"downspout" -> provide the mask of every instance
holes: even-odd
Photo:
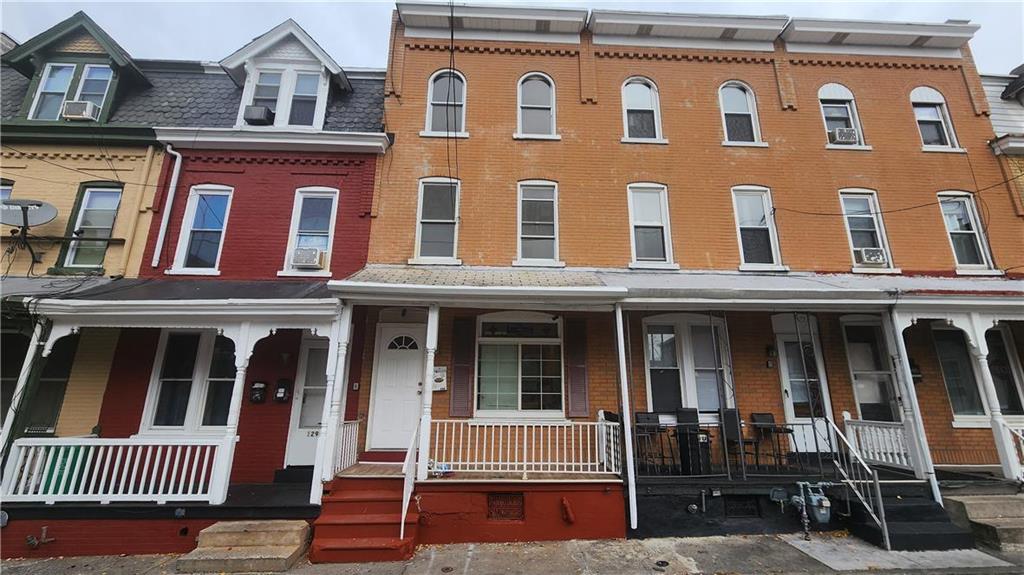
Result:
[[[624,437],[627,494],[628,502],[630,527],[635,530],[638,524],[636,486],[632,434],[632,417],[630,411],[629,391],[627,385],[628,379],[627,374],[626,347],[624,337],[624,324],[621,303],[616,303],[614,308],[615,316],[619,376],[622,407],[622,418]]]
[[[180,172],[182,161],[182,156],[179,152],[175,151],[170,143],[165,143],[165,151],[169,154],[175,157],[175,164],[172,173],[166,196],[161,217],[161,222],[156,241],[151,267],[157,268],[161,259],[166,232],[169,222],[170,216]]]

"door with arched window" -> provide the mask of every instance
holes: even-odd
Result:
[[[423,381],[425,324],[397,324],[383,323],[378,326],[375,362],[371,386],[371,405],[368,420],[368,449],[394,450],[407,448],[411,437],[419,421]]]

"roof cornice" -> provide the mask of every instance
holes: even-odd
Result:
[[[158,140],[163,143],[169,143],[178,148],[241,150],[268,150],[316,152],[321,151],[367,153],[383,153],[390,145],[390,137],[384,132],[350,132],[241,129],[227,128],[157,127],[153,129]]]

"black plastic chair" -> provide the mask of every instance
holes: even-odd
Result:
[[[648,473],[653,465],[656,473],[660,473],[660,466],[657,462],[658,457],[656,448],[657,438],[660,432],[660,419],[658,413],[648,412],[636,412],[635,417],[635,432],[637,447],[637,458],[638,468],[642,462]]]
[[[743,435],[743,429],[738,410],[733,408],[723,410],[724,421],[722,423],[722,434],[726,444],[728,453],[736,457],[737,462],[745,465],[746,457],[754,456],[756,465],[757,453],[749,449],[755,445],[756,441]]]
[[[707,433],[700,429],[699,422],[699,411],[694,408],[681,408],[676,411],[676,433],[679,461],[682,474],[687,475],[701,475],[708,471],[710,466],[710,455],[708,447]]]

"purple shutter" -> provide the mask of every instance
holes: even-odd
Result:
[[[568,397],[568,416],[573,417],[585,417],[589,415],[586,355],[586,319],[567,319],[564,325],[564,332],[566,388]]]
[[[452,351],[452,358],[453,368],[452,372],[449,408],[449,415],[453,417],[471,417],[473,401],[474,353],[475,328],[476,322],[474,318],[455,318],[453,324]]]

